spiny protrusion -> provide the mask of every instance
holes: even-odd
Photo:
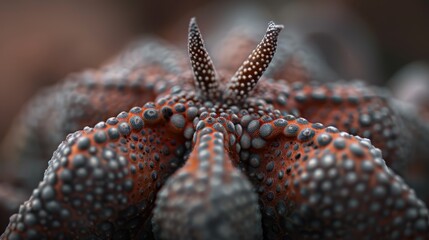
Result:
[[[218,80],[216,76],[216,72],[212,61],[205,47],[202,36],[199,29],[195,18],[191,18],[189,27],[188,44],[188,51],[196,85],[200,92],[200,94],[204,99],[211,100],[218,98],[220,94],[219,89],[219,85]]]
[[[269,22],[267,30],[262,40],[240,67],[233,77],[232,77],[227,90],[225,98],[228,104],[237,103],[243,100],[255,86],[273,58],[276,48],[278,35],[282,28],[283,30],[283,25],[276,25],[273,21]]]

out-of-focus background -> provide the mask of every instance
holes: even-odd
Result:
[[[203,31],[208,32],[213,24],[229,24],[223,20],[223,14],[236,15],[238,19],[241,10],[251,9],[293,28],[309,32],[308,39],[321,49],[328,63],[344,78],[363,78],[378,84],[383,84],[394,76],[402,67],[414,61],[429,61],[429,2],[424,0],[394,1],[387,0],[369,1],[249,1],[237,2],[213,0],[186,0],[178,2],[174,0],[156,1],[119,1],[108,0],[104,1],[71,1],[27,3],[8,1],[0,1],[0,108],[1,112],[0,125],[0,134],[2,138],[23,104],[28,100],[41,88],[61,80],[69,73],[87,68],[95,68],[122,49],[128,43],[139,36],[146,34],[154,34],[159,35],[183,47],[186,41],[187,23],[191,16],[197,16]]]
[[[223,27],[227,29],[233,21],[237,22],[255,19],[272,20],[285,25],[285,31],[292,31],[299,34],[305,42],[314,46],[325,62],[341,79],[361,79],[376,85],[389,87],[399,99],[429,106],[429,1],[423,0],[394,1],[390,0],[373,0],[290,1],[280,0],[262,1],[188,0],[143,1],[127,0],[121,1],[105,0],[103,1],[68,1],[28,3],[5,1],[0,1],[0,141],[5,137],[8,130],[24,104],[42,88],[60,81],[70,73],[89,68],[96,68],[111,58],[132,41],[141,36],[150,35],[157,35],[180,47],[185,51],[188,21],[193,16],[197,17],[201,29],[205,36]],[[215,42],[209,38],[207,44],[214,47]],[[266,30],[262,26],[261,35]],[[7,194],[4,188],[1,194]],[[222,35],[222,30],[216,33]]]

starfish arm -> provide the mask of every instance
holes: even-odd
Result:
[[[119,237],[127,239],[146,233],[144,227],[149,220],[156,193],[167,177],[181,165],[185,151],[184,129],[187,117],[192,117],[192,113],[184,112],[183,105],[172,99],[160,99],[157,104],[147,103],[142,108],[134,107],[128,112],[122,112],[118,116],[96,124],[94,128],[86,128],[68,136],[55,152],[44,175],[43,180],[33,192],[29,200],[20,206],[18,213],[13,215],[5,232],[0,239],[72,239],[88,237],[98,237],[104,239]]]
[[[403,122],[401,117],[394,109],[385,93],[380,92],[378,89],[371,88],[359,82],[351,83],[340,83],[322,84],[318,83],[298,84],[294,84],[290,85],[284,82],[280,81],[271,82],[267,81],[262,81],[255,91],[255,96],[264,99],[282,112],[292,114],[298,117],[303,117],[311,122],[316,123],[320,122],[326,125],[337,127],[341,131],[349,132],[348,133],[370,139],[374,146],[382,150],[384,158],[389,166],[399,171],[403,168],[404,162],[410,154],[411,136]]]
[[[385,238],[396,237],[400,239],[418,237],[425,238],[429,237],[429,217],[428,210],[424,204],[406,184],[403,180],[389,169],[382,158],[380,150],[372,146],[369,141],[339,131],[333,127],[326,128],[319,124],[312,124],[302,118],[295,119],[291,115],[268,122],[253,120],[248,123],[240,140],[243,144],[248,142],[245,150],[247,158],[242,158],[246,173],[254,184],[260,197],[264,234],[266,239],[276,239],[285,237],[300,238],[359,238],[364,237]],[[242,140],[245,135],[246,140]]]
[[[99,70],[92,70],[70,76],[62,83],[44,90],[37,96],[31,100],[2,144],[2,150],[3,158],[8,160],[2,172],[8,176],[12,169],[25,169],[25,166],[33,166],[42,170],[45,166],[44,160],[49,158],[54,150],[67,134],[81,129],[86,126],[92,126],[102,119],[106,119],[117,114],[124,109],[129,109],[134,106],[139,106],[149,101],[153,101],[157,96],[172,87],[177,79],[175,71],[180,72],[179,62],[176,67],[173,63],[167,62],[149,55],[159,53],[162,57],[164,52],[171,52],[159,44],[155,46],[150,42],[140,44],[140,45],[120,56],[108,65]],[[26,173],[20,171],[18,181],[26,181],[25,185],[31,188],[40,175],[30,176]],[[43,171],[35,171],[39,174]],[[10,180],[15,176],[9,176]]]
[[[167,181],[158,196],[154,213],[155,233],[162,239],[220,239],[262,239],[261,222],[257,200],[257,195],[253,192],[250,182],[239,170],[234,168],[231,160],[229,147],[231,133],[227,131],[226,121],[222,124],[201,120],[197,124],[199,129],[194,136],[193,149],[185,165]]]

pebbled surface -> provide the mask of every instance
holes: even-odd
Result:
[[[118,57],[100,70],[93,70],[74,76],[63,84],[51,88],[27,109],[13,136],[19,140],[8,139],[11,155],[24,163],[41,158],[65,132],[78,131],[67,136],[54,153],[41,181],[29,198],[10,219],[9,224],[0,239],[253,239],[372,239],[429,239],[429,215],[427,207],[395,172],[387,166],[398,168],[405,162],[412,142],[408,127],[390,105],[388,95],[377,89],[358,83],[319,83],[304,81],[287,81],[262,76],[273,56],[281,26],[270,22],[265,37],[235,74],[227,69],[216,71],[206,50],[195,20],[191,20],[189,40],[190,71],[182,54],[173,48],[149,41]],[[244,69],[250,68],[252,72],[248,78]]]

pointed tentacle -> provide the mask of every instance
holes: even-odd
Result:
[[[268,239],[291,238],[309,239],[320,238],[334,239],[339,238],[395,238],[404,239],[420,237],[424,239],[429,237],[429,219],[428,210],[424,204],[404,182],[400,177],[387,167],[381,156],[381,151],[373,147],[369,141],[339,131],[333,127],[324,127],[320,124],[312,124],[302,118],[296,119],[290,116],[269,121],[255,119],[245,124],[243,133],[239,140],[241,144],[242,165],[247,166],[245,170],[259,194],[261,203],[264,237]]]
[[[150,217],[156,194],[168,176],[182,164],[185,147],[184,129],[192,125],[185,120],[193,119],[197,109],[186,108],[182,103],[178,103],[177,98],[159,100],[157,104],[148,102],[143,108],[135,107],[128,112],[122,112],[118,116],[99,123],[93,128],[88,128],[69,135],[54,154],[45,173],[43,180],[34,191],[30,199],[21,206],[18,213],[12,216],[5,232],[0,238],[4,240],[21,239],[76,239],[81,238],[128,239],[147,234],[145,226],[150,226]]]
[[[261,222],[256,195],[252,190],[250,182],[238,170],[233,167],[229,153],[230,136],[226,134],[226,127],[217,123],[213,125],[201,120],[199,126],[206,125],[194,135],[194,145],[192,153],[184,166],[169,179],[158,195],[154,216],[154,230],[160,239],[217,239],[262,239]]]
[[[283,25],[277,25],[273,22],[270,22],[266,32],[262,40],[240,67],[231,79],[228,86],[226,94],[224,97],[229,105],[240,102],[247,97],[251,90],[253,89],[273,58],[277,44],[277,39],[279,32],[283,29]]]
[[[339,78],[312,47],[299,41],[299,37],[292,33],[281,35],[281,41],[277,44],[276,55],[271,62],[269,66],[264,73],[265,78],[285,79],[288,83],[317,81],[320,82],[330,82]],[[213,58],[218,64],[218,68],[224,70],[232,72],[236,71],[242,63],[242,59],[245,59],[258,43],[260,39],[257,33],[260,29],[257,23],[255,26],[240,26],[233,29],[220,41],[215,46],[217,50],[214,54]]]
[[[216,71],[212,61],[204,45],[204,42],[195,18],[192,18],[190,22],[189,28],[188,45],[188,50],[191,64],[194,76],[196,86],[202,97],[206,100],[214,100],[218,99],[220,95],[219,84],[219,80],[216,74]]]

